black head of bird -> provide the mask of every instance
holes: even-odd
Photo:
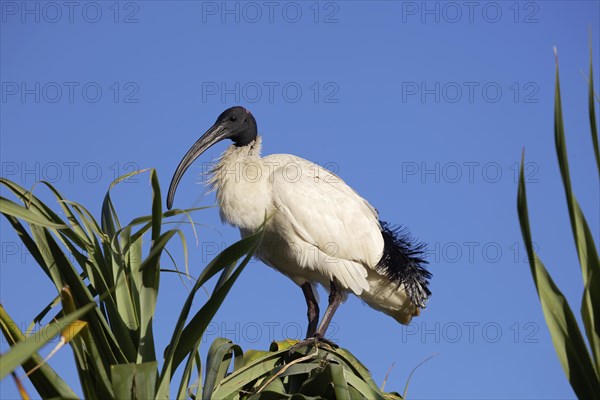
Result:
[[[212,127],[207,130],[190,149],[180,162],[172,179],[168,192],[167,205],[168,209],[172,209],[175,193],[178,185],[185,172],[194,161],[196,159],[209,148],[220,141],[227,139],[231,139],[236,146],[245,146],[254,141],[257,136],[257,125],[254,116],[246,109],[240,106],[236,106],[228,109],[221,113]]]

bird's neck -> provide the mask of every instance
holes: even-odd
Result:
[[[246,146],[231,145],[221,156],[216,166],[212,169],[209,181],[212,190],[217,191],[217,200],[223,220],[242,229],[252,231],[256,229],[263,221],[265,213],[265,206],[270,203],[268,196],[268,175],[260,156],[261,146],[261,137],[257,136],[255,140]],[[249,201],[249,197],[259,199],[263,201]]]
[[[233,144],[226,149],[219,158],[217,164],[210,170],[210,177],[208,181],[211,187],[212,191],[218,191],[227,181],[231,180],[238,181],[245,176],[241,174],[248,174],[247,168],[247,164],[251,162],[255,162],[260,159],[262,143],[262,138],[258,135],[256,139],[246,146],[237,146]]]

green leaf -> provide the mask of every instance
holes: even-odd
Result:
[[[259,398],[262,400],[270,398],[277,399],[286,398],[291,397],[286,392],[286,388],[284,384],[280,378],[277,378],[270,381],[259,393],[255,393],[255,398]],[[259,381],[257,384],[259,387],[263,385],[263,381]]]
[[[546,269],[533,250],[527,207],[527,201],[523,168],[524,156],[521,162],[518,196],[518,213],[524,242],[530,262],[531,271],[554,346],[562,366],[578,398],[600,398],[600,385],[584,341],[574,316],[565,298],[553,281]]]
[[[373,387],[377,388],[377,386],[373,380],[371,375],[367,368],[351,353],[345,349],[341,348],[336,349],[332,350],[322,349],[325,351],[329,352],[334,358],[338,362],[343,365],[347,365],[351,371]]]
[[[115,399],[149,399],[154,398],[156,382],[157,382],[158,364],[155,360],[150,362],[121,364],[111,366],[111,378]]]
[[[139,298],[135,298],[139,293],[134,280],[135,273],[131,261],[133,260],[138,269],[141,260],[135,258],[139,255],[141,258],[141,248],[137,249],[137,245],[141,246],[141,242],[133,246],[129,246],[129,250],[121,254],[115,250],[114,261],[118,266],[117,270],[118,272],[114,279],[115,290],[114,295],[116,311],[131,336],[133,346],[138,349],[139,356],[139,339],[140,322]],[[130,244],[130,229],[125,227],[120,238],[120,248],[123,248],[122,244]],[[138,251],[140,253],[131,254]],[[113,240],[117,240],[116,236]]]
[[[156,170],[150,170],[152,193],[152,215],[134,218],[129,226],[121,227],[117,213],[110,197],[110,190],[119,182],[143,171],[137,171],[119,178],[111,184],[102,204],[101,224],[80,204],[66,200],[50,183],[42,182],[56,197],[67,223],[29,191],[1,177],[0,184],[8,188],[25,206],[19,205],[5,198],[0,199],[0,209],[42,269],[51,279],[59,292],[65,284],[72,289],[63,301],[65,313],[89,303],[94,303],[97,295],[99,304],[86,318],[87,325],[69,342],[73,349],[84,396],[91,399],[114,398],[110,366],[123,365],[133,361],[155,361],[152,321],[157,298],[161,253],[175,233],[182,239],[187,272],[187,247],[183,233],[179,229],[160,234],[164,218],[184,214],[194,229],[194,224],[188,213],[193,210],[173,210],[162,213],[161,196]],[[142,260],[143,233],[152,229],[149,255]],[[187,369],[190,373],[198,354],[197,349],[190,352],[192,361]],[[12,351],[2,356],[2,368],[6,367],[5,359],[10,362]],[[35,319],[41,319],[52,307],[46,307]],[[39,377],[46,369],[44,365],[32,374]],[[145,392],[154,397],[156,388]],[[25,227],[23,221],[29,224],[30,233]],[[215,268],[211,273],[216,274],[220,269]],[[133,235],[132,228],[140,228]],[[180,332],[186,326],[183,320]],[[205,274],[207,280],[213,275]],[[17,343],[15,348],[19,349],[21,344]],[[153,373],[156,379],[156,365]]]
[[[96,399],[101,395],[105,397],[113,395],[106,385],[108,382],[97,381],[98,374],[93,372],[88,367],[89,362],[84,342],[82,338],[87,330],[87,323],[77,320],[82,328],[78,330],[68,328],[68,338],[63,334],[61,338],[69,342],[73,350],[75,357],[77,370],[83,391],[85,397],[89,399]],[[69,314],[77,310],[70,288],[67,286],[61,289],[61,301],[63,308],[63,313]],[[99,368],[106,376],[105,366],[101,364]]]
[[[67,232],[69,238],[82,248],[85,248],[91,244],[90,239],[86,232],[82,229],[81,225],[75,215],[71,210],[69,206],[65,201],[64,196],[55,188],[50,183],[43,181],[39,182],[44,185],[54,194],[57,199],[60,206],[67,219],[70,223],[70,228]]]
[[[151,171],[152,203],[152,240],[156,240],[160,235],[161,228],[162,222],[162,201],[160,187],[156,172],[153,168]]]
[[[252,257],[262,237],[260,234],[258,241],[254,236],[251,242],[253,246],[248,252],[244,260],[240,264],[230,278],[219,288],[215,290],[209,299],[205,304],[192,318],[188,324],[184,329],[182,333],[182,339],[178,344],[177,350],[174,357],[175,365],[179,365],[184,356],[192,350],[193,346],[202,335],[210,322],[223,302],[230,289]]]
[[[594,260],[593,255],[590,263],[596,263],[588,269],[588,275],[587,284],[585,285],[581,311],[583,321],[594,358],[597,376],[600,376],[600,321],[598,316],[599,312],[600,302],[600,265],[597,254]],[[598,139],[598,135],[595,112],[592,54],[591,39],[590,41],[590,55],[588,93],[589,113],[590,126],[593,146],[599,175],[600,175],[600,153]],[[586,232],[586,244],[588,248],[596,250],[596,245],[588,228]],[[594,305],[596,309],[594,313]],[[585,227],[588,227],[586,222]]]
[[[251,382],[270,373],[276,365],[281,364],[281,355],[288,352],[288,350],[282,350],[280,351],[271,353],[268,355],[242,367],[232,374],[222,380],[220,385],[213,394],[213,397],[221,399],[230,398],[242,388]]]
[[[148,169],[144,169],[142,170],[134,171],[119,177],[112,182],[109,186],[109,188],[105,196],[101,213],[101,221],[103,230],[109,237],[113,237],[118,229],[122,229],[116,212],[110,196],[110,191],[119,183],[131,177],[148,171]]]
[[[250,260],[262,237],[263,232],[262,228],[258,232],[243,239],[235,243],[216,256],[202,272],[188,298],[189,304],[191,307],[191,302],[196,291],[207,281],[219,271],[230,265],[245,255],[245,258],[236,271],[222,287],[214,292],[201,310],[194,316],[190,322],[181,333],[182,341],[177,341],[177,350],[174,357],[176,367],[185,356],[193,347],[197,340],[208,325],[214,314],[224,299],[224,297],[235,280],[245,266]],[[183,323],[187,317],[187,313],[183,319]],[[184,317],[183,311],[180,318]],[[183,310],[189,312],[188,308]]]
[[[96,306],[96,303],[90,303],[67,315],[57,321],[53,322],[42,328],[40,334],[36,334],[28,337],[26,339],[15,344],[9,351],[2,355],[2,361],[0,364],[0,380],[5,378],[9,373],[29,359],[42,347],[60,333],[63,329],[67,327],[76,320],[80,318]]]
[[[572,229],[583,278],[584,290],[581,313],[587,336],[591,346],[593,356],[595,361],[594,368],[597,377],[600,377],[600,321],[594,313],[594,305],[592,300],[600,298],[600,283],[598,279],[600,272],[600,261],[593,236],[581,209],[573,193],[570,177],[562,111],[558,64],[557,62],[556,69],[555,108],[555,141],[557,156],[566,197]],[[589,280],[595,276],[594,282]],[[591,121],[594,127],[596,121]],[[593,108],[589,112],[594,113]],[[596,137],[594,131],[592,136]]]
[[[29,211],[34,215],[40,216],[45,219],[56,225],[62,225],[67,226],[63,220],[53,211],[30,192],[15,183],[4,178],[0,178],[0,184],[4,185],[18,197]]]
[[[55,223],[41,215],[33,212],[29,209],[25,207],[17,205],[17,204],[1,196],[0,197],[0,212],[3,214],[12,216],[16,218],[21,219],[31,224],[39,225],[40,226],[60,229],[69,227],[67,225]]]
[[[600,284],[600,274],[595,273],[595,271],[590,270],[587,284],[584,288],[583,298],[581,308],[581,313],[586,332],[587,337],[591,347],[596,369],[596,374],[600,375],[600,317],[598,311],[598,307],[600,307],[600,290],[597,289]]]
[[[194,386],[197,388],[195,398],[198,399],[202,397],[201,378],[202,373],[201,369],[202,365],[199,354],[199,350],[200,342],[198,342],[195,347],[194,351],[189,354],[179,385],[178,392],[176,398],[179,400],[184,400],[188,399],[188,389],[190,389],[190,382],[192,375],[192,370],[195,366],[197,367],[198,381]]]
[[[64,381],[44,360],[37,352],[33,352],[31,357],[23,362],[22,366],[39,395],[44,398],[48,398],[57,397],[69,399],[76,399],[77,395],[73,391]],[[17,325],[8,314],[2,305],[0,305],[0,328],[9,345],[12,347],[17,343],[26,339],[26,337],[20,330]]]
[[[588,93],[588,104],[591,133],[594,152],[597,165],[597,170],[600,175],[600,153],[598,140],[598,136],[595,112],[594,92],[593,75],[592,52],[592,45],[590,39],[590,57],[589,70]]]
[[[184,358],[196,349],[200,338],[222,302],[230,287],[249,260],[260,242],[263,234],[263,226],[258,232],[243,239],[230,246],[218,255],[203,270],[187,298],[175,326],[171,341],[165,351],[165,359],[160,376],[157,398],[168,398],[168,387],[172,375]],[[246,254],[247,255],[227,284],[217,292],[213,294],[205,305],[194,317],[186,327],[185,325],[196,293],[202,285],[218,272]]]
[[[227,372],[230,366],[232,355],[235,356],[235,369],[239,369],[243,361],[243,353],[241,347],[233,344],[229,339],[217,338],[212,344],[207,355],[206,372],[205,384],[203,390],[203,399],[210,400],[212,397],[214,389],[220,384],[221,380],[225,378]]]
[[[280,373],[279,377],[284,377],[296,375],[301,375],[308,374],[318,368],[322,368],[321,362],[305,362],[297,364],[291,366],[284,371]]]
[[[341,400],[343,399],[350,400],[350,395],[349,390],[348,383],[345,376],[346,374],[343,367],[339,365],[334,363],[330,363],[329,366],[331,376],[331,380],[334,387],[335,395],[336,399]]]
[[[42,319],[47,315],[50,310],[60,304],[60,295],[58,295],[39,313],[36,316],[29,325],[25,333],[25,335],[29,335],[34,328],[35,328],[36,324],[41,324]]]
[[[257,360],[265,357],[269,355],[270,353],[269,351],[255,350],[250,350],[246,351],[243,356],[243,364],[244,366],[256,361]]]
[[[44,260],[37,245],[22,224],[15,217],[3,214],[11,224],[13,228],[29,252],[46,275],[52,280],[52,276],[49,269]]]
[[[376,386],[374,389],[371,385],[360,379],[360,377],[356,375],[347,373],[346,374],[347,370],[344,371],[344,374],[349,386],[350,385],[357,390],[360,394],[362,398],[384,400],[385,398]]]

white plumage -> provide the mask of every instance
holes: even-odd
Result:
[[[429,293],[426,287],[429,275],[419,264],[420,249],[410,249],[410,242],[404,241],[399,247],[391,248],[397,239],[387,229],[387,241],[376,210],[336,175],[309,161],[292,155],[280,154],[261,157],[261,137],[257,135],[255,120],[248,111],[240,107],[235,107],[224,112],[213,127],[190,150],[175,173],[169,193],[169,208],[179,180],[191,162],[208,147],[220,140],[230,138],[235,142],[223,154],[213,171],[209,181],[216,194],[222,220],[239,228],[243,237],[254,232],[262,225],[266,214],[269,218],[266,225],[264,238],[256,254],[265,263],[287,276],[304,289],[309,309],[309,336],[314,335],[315,319],[310,310],[313,293],[307,293],[316,282],[331,290],[332,283],[341,294],[339,301],[350,291],[375,309],[383,311],[405,325],[416,314]],[[417,265],[408,265],[406,271],[395,269],[406,267],[401,265],[386,265],[383,258],[387,250],[388,257],[397,258],[395,251]],[[332,305],[332,294],[329,309],[317,335],[323,336],[337,305]],[[413,286],[416,298],[412,299],[404,288],[407,283]],[[402,254],[402,244],[407,246],[406,254]],[[248,125],[235,129],[241,123]]]

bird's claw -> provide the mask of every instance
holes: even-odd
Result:
[[[324,344],[329,346],[335,349],[339,348],[339,346],[330,340],[316,333],[313,337],[307,338],[297,343],[290,348],[289,353],[292,354],[298,351],[301,347],[314,346],[319,347],[320,344]]]

